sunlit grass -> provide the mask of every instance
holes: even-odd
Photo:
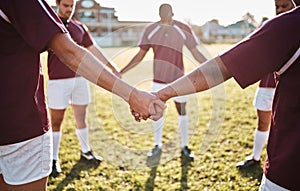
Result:
[[[63,172],[58,178],[50,178],[48,190],[80,191],[93,190],[110,190],[114,191],[133,190],[192,190],[196,191],[203,190],[257,190],[261,177],[262,169],[252,169],[240,172],[235,168],[235,164],[251,153],[253,138],[253,133],[256,126],[256,113],[252,103],[256,84],[244,90],[239,87],[232,78],[222,86],[225,92],[223,98],[211,98],[212,92],[207,91],[191,96],[187,108],[190,118],[190,138],[189,145],[196,157],[191,167],[181,166],[180,155],[180,138],[178,134],[177,115],[173,101],[169,101],[164,128],[163,140],[165,144],[160,165],[156,168],[148,168],[145,164],[146,154],[153,146],[152,125],[150,121],[139,123],[135,122],[131,116],[127,104],[123,101],[105,90],[91,85],[93,100],[89,107],[88,120],[90,128],[90,142],[94,151],[103,156],[105,160],[99,167],[95,168],[91,165],[87,165],[80,162],[80,147],[75,134],[75,122],[70,108],[68,109],[63,123],[63,135],[59,154]],[[138,88],[149,90],[150,86],[149,80],[151,76],[151,64],[144,63],[143,67],[137,67],[124,76],[124,80],[135,85],[138,79],[148,79],[138,84]],[[124,49],[106,48],[105,53],[121,68],[127,64],[137,50],[133,48]],[[211,120],[214,112],[218,112],[213,109],[213,104],[220,100],[224,105],[225,112],[220,114],[217,119],[223,119],[220,124]],[[212,56],[217,54],[232,45],[206,45],[205,47]],[[188,71],[195,67],[193,60],[187,54],[186,62],[191,61],[186,68]],[[151,52],[146,59],[152,59]],[[45,63],[45,55],[43,55],[43,63]],[[265,157],[265,152],[263,152],[263,160]]]

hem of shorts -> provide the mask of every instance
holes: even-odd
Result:
[[[259,108],[254,105],[254,107],[258,110],[266,112],[271,112],[272,111],[272,107],[271,109],[262,108]]]
[[[36,181],[37,181],[49,176],[51,172],[51,170],[48,170],[50,171],[45,174],[47,175],[41,176],[34,178],[24,181],[19,182],[15,183],[17,182],[12,182],[5,180],[5,177],[4,179],[5,183],[10,185],[14,185],[14,186],[26,184]]]
[[[50,167],[49,170],[46,171],[42,168],[40,175],[36,177],[29,179],[28,179],[25,181],[16,182],[12,182],[5,180],[5,176],[4,178],[3,176],[5,183],[12,185],[16,185],[14,186],[26,184],[37,181],[49,176],[52,170]],[[43,167],[45,165],[43,164],[45,161],[43,158],[41,162],[42,164]],[[45,132],[47,133],[50,133],[51,129],[50,131]],[[43,153],[42,153],[43,156],[45,154]],[[44,133],[43,136],[45,135]],[[43,140],[44,142],[44,137]],[[43,151],[44,152],[44,148]]]

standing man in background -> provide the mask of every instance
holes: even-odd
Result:
[[[50,110],[51,121],[53,133],[53,163],[51,175],[56,177],[61,171],[59,160],[59,148],[62,135],[61,126],[67,106],[71,103],[76,123],[76,129],[75,131],[81,147],[81,160],[98,164],[103,160],[101,157],[95,156],[91,150],[88,139],[88,126],[86,120],[86,112],[88,104],[90,101],[90,97],[89,82],[61,62],[54,52],[50,50],[48,53],[48,74],[49,78],[47,91],[48,95],[48,103]],[[120,73],[116,69],[104,56],[101,51],[93,40],[91,35],[85,25],[76,20],[72,19],[74,13],[76,2],[75,0],[56,0],[57,10],[57,14],[69,32],[73,40],[79,45],[86,48],[88,50],[108,67],[116,76],[120,77]]]
[[[243,161],[238,162],[236,166],[237,168],[242,169],[250,167],[256,165],[260,164],[261,153],[264,147],[267,142],[269,134],[269,128],[271,123],[272,105],[275,92],[276,83],[275,82],[275,73],[270,73],[262,78],[256,91],[255,97],[253,101],[253,104],[257,110],[258,124],[257,128],[254,134],[254,141],[253,150],[252,154]],[[275,0],[275,7],[276,15],[281,14],[295,8],[295,3],[291,0]]]
[[[154,68],[153,91],[157,91],[180,77],[184,75],[183,54],[183,47],[185,44],[191,52],[194,58],[200,63],[204,62],[207,59],[197,50],[198,40],[189,26],[173,19],[173,12],[170,4],[162,4],[159,9],[160,21],[154,23],[147,26],[139,43],[139,51],[128,64],[120,71],[123,74],[141,62],[150,48],[152,48],[154,53]],[[177,111],[179,115],[178,120],[178,124],[180,129],[181,139],[181,149],[183,156],[185,156],[192,161],[194,157],[191,151],[188,147],[188,116],[186,112],[186,103],[188,99],[188,96],[181,96],[173,99],[175,103]],[[161,119],[153,123],[154,137],[155,147],[148,154],[148,160],[149,162],[158,158],[156,156],[160,156],[162,148],[162,139],[164,118]]]
[[[162,115],[162,111],[165,107],[165,104],[152,94],[137,89],[126,83],[106,69],[103,63],[94,57],[90,52],[76,44],[71,38],[66,28],[53,10],[45,0],[28,0],[24,1],[14,0],[0,0],[0,79],[1,83],[0,106],[0,119],[2,123],[0,127],[0,191],[46,191],[47,187],[48,177],[51,172],[53,147],[52,140],[52,131],[44,93],[44,79],[41,67],[40,58],[40,54],[46,50],[52,49],[60,60],[74,71],[78,73],[92,82],[108,91],[113,93],[120,97],[129,104],[131,109],[139,113],[138,120],[150,118],[157,121]]]
[[[276,88],[272,110],[272,118],[267,147],[267,158],[264,167],[264,171],[259,191],[275,191],[300,190],[300,183],[299,179],[300,165],[298,165],[300,158],[299,148],[300,144],[299,133],[300,135],[300,64],[300,7],[295,8],[272,19],[267,22],[234,46],[221,54],[211,59],[189,73],[170,84],[156,93],[162,101],[166,101],[172,97],[205,91],[216,86],[233,77],[243,89],[257,82],[267,74],[275,72],[279,72],[280,74],[277,79]]]

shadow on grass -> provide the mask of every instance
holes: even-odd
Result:
[[[255,165],[244,169],[240,169],[238,170],[241,175],[241,176],[246,177],[252,177],[254,179],[258,180],[260,182],[262,178],[263,172],[263,170],[261,166],[259,165]]]
[[[71,170],[65,177],[62,181],[58,183],[55,189],[52,190],[55,191],[62,191],[67,185],[71,184],[74,180],[82,178],[80,176],[80,172],[83,171],[88,170],[93,168],[94,169],[98,167],[101,163],[89,163],[79,160],[72,168]],[[69,189],[66,191],[76,191],[73,189]]]
[[[145,191],[153,191],[154,189],[155,181],[157,170],[157,168],[160,163],[161,154],[161,150],[157,150],[154,156],[151,157],[147,157],[146,164],[147,166],[151,168],[150,174],[145,184]],[[154,152],[153,150],[152,152]]]
[[[152,167],[150,173],[150,174],[146,182],[145,189],[145,191],[153,191],[154,189],[156,175],[157,169],[157,165],[156,167]]]
[[[180,191],[184,191],[189,190],[188,185],[188,171],[190,168],[192,164],[192,161],[189,159],[185,157],[186,156],[182,154],[181,157],[181,184]]]
[[[181,186],[179,190],[181,191],[185,191],[189,190],[188,185],[188,170],[190,169],[192,160],[187,159],[183,154],[181,157],[181,177],[180,184]],[[157,172],[157,165],[151,168],[150,174],[146,182],[145,187],[145,191],[153,191],[155,187],[155,180]]]

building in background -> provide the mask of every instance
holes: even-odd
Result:
[[[94,0],[78,0],[75,9],[74,18],[85,24],[91,32],[98,45],[102,47],[125,46],[136,46],[142,32],[146,25],[151,22],[125,21],[119,21],[116,12],[115,8],[106,7],[102,7],[99,3]],[[197,36],[203,43],[234,43],[240,40],[246,36],[256,28],[253,17],[250,13],[246,13],[241,20],[234,24],[229,25],[225,27],[219,24],[215,19],[205,23],[203,26],[194,25],[189,23]]]
[[[239,41],[248,35],[257,28],[255,26],[247,20],[241,20],[233,24],[226,26],[219,25],[218,21],[216,20],[212,20],[208,22],[207,22],[201,27],[202,31],[202,35],[200,37],[201,41],[202,41],[206,43],[234,43]]]
[[[97,42],[101,47],[119,46],[135,46],[145,25],[150,22],[119,21],[117,16],[114,14],[116,13],[115,8],[103,7],[98,3],[94,0],[78,0],[76,6],[74,16],[74,18],[80,21],[85,24],[89,29]]]

